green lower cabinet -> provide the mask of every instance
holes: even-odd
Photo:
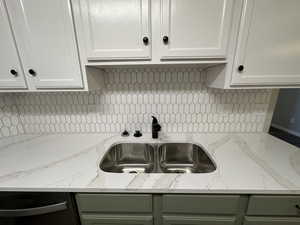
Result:
[[[236,224],[236,220],[235,217],[230,217],[210,216],[163,216],[163,225],[234,225]]]
[[[237,213],[239,209],[239,205],[241,197],[238,195],[191,195],[185,194],[187,195],[177,194],[178,195],[172,194],[167,194],[162,196],[162,207],[163,213],[169,213],[192,214],[204,214],[209,215],[207,214],[216,215],[220,214],[223,215],[232,215]]]
[[[76,194],[76,199],[82,225],[300,225],[300,209],[299,211],[300,200],[300,196],[258,195],[220,195],[164,194]]]
[[[247,211],[247,215],[252,216],[278,216],[285,217],[292,216],[290,217],[297,216],[295,217],[300,216],[299,210],[296,205],[300,205],[300,196],[282,196],[271,195],[267,196],[263,195],[254,195],[249,197],[249,202]]]
[[[294,217],[247,217],[249,216],[245,217],[245,221],[243,225],[300,225],[300,218]]]
[[[77,204],[80,212],[85,213],[116,213],[152,213],[152,195],[148,194],[89,194],[77,194],[76,197]]]
[[[81,217],[81,221],[82,225],[153,225],[153,220],[152,216],[148,215],[108,215],[88,214],[82,214]]]

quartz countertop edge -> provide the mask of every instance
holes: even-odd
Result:
[[[37,191],[111,193],[164,193],[239,194],[300,194],[300,149],[266,133],[207,133],[167,134],[161,133],[159,140],[153,140],[150,134],[144,134],[141,138],[129,137],[123,137],[115,133],[105,133],[101,134],[62,134],[24,135],[0,139],[0,191]],[[108,173],[100,170],[99,163],[110,146],[119,143],[158,143],[172,142],[186,142],[198,144],[204,148],[217,165],[217,170],[211,173],[195,174],[174,174],[152,173],[148,174]]]

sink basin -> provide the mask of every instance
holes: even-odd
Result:
[[[159,148],[159,161],[160,169],[165,173],[207,173],[212,172],[216,170],[216,166],[201,147],[197,145],[189,143],[168,143],[162,144]]]
[[[135,143],[121,143],[111,146],[100,163],[100,167],[104,172],[121,173],[206,173],[213,172],[216,168],[215,164],[201,147],[197,145],[189,143],[173,143],[157,144]]]
[[[118,144],[111,147],[105,155],[100,165],[101,169],[106,172],[123,173],[149,173],[153,171],[154,165],[154,148],[150,145],[146,144],[134,143],[121,143],[123,144]]]

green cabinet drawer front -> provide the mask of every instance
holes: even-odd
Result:
[[[300,205],[300,196],[251,196],[249,202],[248,210],[247,211],[247,215],[266,215],[287,216],[300,216],[300,211],[296,207],[296,205]]]
[[[240,196],[236,195],[163,195],[163,213],[186,213],[209,214],[234,214],[238,211],[239,203]]]
[[[245,217],[245,221],[244,221],[243,225],[299,225],[300,223],[300,218],[292,217]]]
[[[235,217],[228,217],[208,216],[210,217],[204,216],[163,216],[163,225],[234,225],[235,223]]]
[[[153,225],[153,221],[152,216],[140,216],[120,215],[106,215],[86,214],[88,215],[85,214],[81,215],[81,221],[82,225]]]
[[[145,213],[147,212],[152,213],[152,195],[124,194],[76,194],[76,200],[78,205],[79,211],[84,212],[109,212],[114,213],[125,212],[140,212]]]

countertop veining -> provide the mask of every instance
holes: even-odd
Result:
[[[108,192],[191,193],[237,193],[300,194],[300,149],[265,133],[253,133],[233,134],[225,133],[223,134],[174,134],[166,135],[157,140],[151,139],[149,133],[140,138],[128,137],[122,137],[118,134],[68,134],[46,135],[24,135],[2,139],[0,145],[0,191],[61,191],[84,192]],[[99,164],[103,156],[110,146],[122,142],[143,142],[147,143],[160,142],[187,142],[199,144],[205,148],[217,165],[216,171],[204,174],[163,174],[159,173],[147,174],[132,174],[106,173],[99,169]]]

